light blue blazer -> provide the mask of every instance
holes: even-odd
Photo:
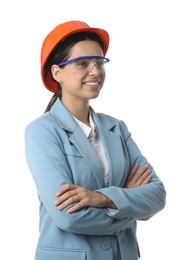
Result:
[[[124,122],[116,119],[107,115],[95,113],[91,107],[92,117],[103,144],[109,167],[109,186],[105,188],[103,169],[99,159],[85,135],[72,116],[58,99],[53,106],[51,110],[28,124],[25,130],[25,138],[26,158],[28,165],[36,186],[40,203],[40,233],[36,251],[35,260],[137,260],[139,256],[139,252],[136,234],[136,224],[137,220],[147,220],[165,207],[165,189],[161,181],[157,176],[151,165],[152,173],[152,179],[150,183],[136,188],[129,189],[123,188],[124,183],[131,168],[136,161],[142,165],[147,162],[133,140]],[[82,186],[93,191],[99,191],[111,199],[118,206],[118,211],[113,215],[109,214],[108,208],[102,208],[86,207],[72,214],[67,213],[66,210],[59,211],[54,204],[56,197],[56,192],[62,185],[67,183],[71,183]]]

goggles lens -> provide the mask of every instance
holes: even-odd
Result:
[[[105,68],[106,62],[107,64],[110,60],[107,58],[100,56],[82,56],[84,57],[80,57],[65,61],[58,64],[56,64],[60,67],[63,66],[68,65],[72,73],[76,73],[81,74],[87,73],[93,70],[94,69],[99,69],[97,70],[101,72],[99,73],[105,73],[106,69]]]

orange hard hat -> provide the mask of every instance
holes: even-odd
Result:
[[[51,52],[54,50],[58,43],[63,41],[66,37],[79,32],[92,32],[96,34],[97,34],[104,44],[103,51],[104,55],[105,55],[108,49],[109,43],[109,36],[108,32],[102,29],[98,28],[93,28],[89,26],[84,22],[80,21],[70,21],[58,25],[47,35],[43,42],[41,52],[41,74],[43,83],[47,89],[55,93],[57,90],[57,83],[51,79],[50,73],[49,71],[45,71],[45,65]]]

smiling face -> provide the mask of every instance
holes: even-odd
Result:
[[[52,65],[52,73],[55,79],[61,84],[62,88],[62,102],[68,104],[73,104],[73,102],[82,101],[87,102],[91,99],[97,98],[99,94],[104,82],[105,78],[105,73],[100,70],[97,66],[93,65],[91,70],[87,70],[83,73],[76,73],[72,72],[70,68],[71,64],[61,68],[56,65]],[[98,42],[89,40],[85,40],[77,43],[73,46],[70,53],[69,60],[72,59],[85,56],[103,56],[103,52]]]

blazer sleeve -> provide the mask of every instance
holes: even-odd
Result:
[[[102,193],[111,199],[116,205],[118,209],[117,213],[110,215],[114,218],[119,219],[125,219],[146,220],[150,218],[164,208],[166,201],[166,192],[164,186],[162,182],[156,174],[153,168],[147,161],[146,159],[141,153],[128,130],[126,124],[122,121],[120,121],[120,126],[117,130],[122,137],[125,146],[127,151],[128,151],[131,164],[131,168],[137,161],[142,167],[143,164],[148,163],[150,167],[152,171],[151,173],[152,179],[148,184],[134,188],[124,188],[112,186],[98,190]]]
[[[36,186],[40,202],[56,226],[65,231],[79,234],[100,235],[113,235],[118,233],[125,229],[133,226],[133,221],[129,219],[114,219],[107,215],[105,209],[90,207],[86,207],[74,213],[67,213],[66,209],[59,211],[54,204],[56,198],[55,194],[61,185],[68,183],[73,183],[70,169],[67,163],[66,158],[63,152],[63,146],[58,138],[58,136],[55,129],[50,129],[42,124],[38,123],[30,123],[25,130],[25,146],[26,160]]]

